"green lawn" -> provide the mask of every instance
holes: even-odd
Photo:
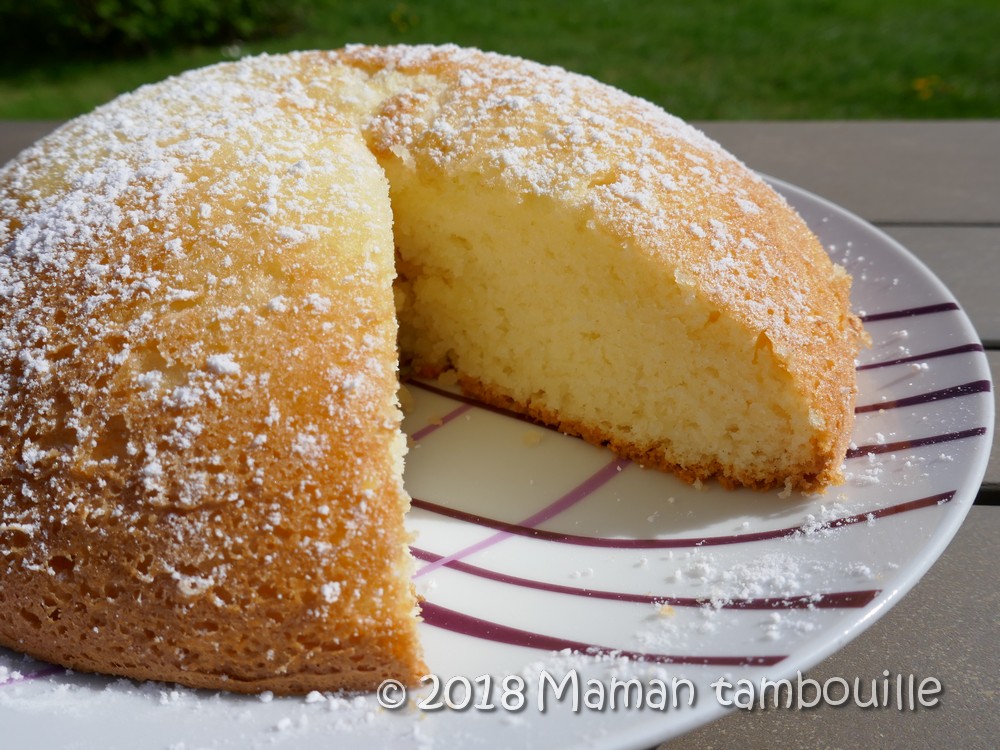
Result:
[[[372,1],[328,0],[304,29],[292,37],[227,48],[199,49],[153,58],[113,62],[19,64],[0,71],[0,118],[67,118],[145,82],[240,54],[310,48],[333,48],[349,42],[382,43],[452,42],[519,55],[583,72],[658,103],[687,119],[963,118],[1000,116],[1000,4],[995,0],[788,0],[552,0],[446,0]]]

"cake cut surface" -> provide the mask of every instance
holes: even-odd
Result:
[[[691,481],[716,479],[729,486],[816,490],[838,481],[853,421],[854,359],[864,334],[849,307],[850,280],[781,197],[721,147],[651,104],[557,68],[455,47],[351,47],[344,50],[258,57],[199,70],[136,91],[64,126],[0,170],[0,568],[0,644],[73,668],[248,692],[371,689],[388,676],[412,683],[423,674],[404,518],[403,440],[396,394],[399,358],[420,373],[456,370],[466,390]]]

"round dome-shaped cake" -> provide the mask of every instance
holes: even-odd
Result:
[[[241,691],[369,689],[388,676],[411,682],[423,674],[404,517],[409,501],[402,484],[404,444],[397,401],[399,357],[424,374],[456,369],[463,387],[490,403],[521,411],[650,466],[732,486],[819,489],[838,480],[853,420],[854,361],[863,333],[849,306],[849,278],[777,193],[711,140],[653,105],[561,69],[463,48],[400,46],[257,57],[197,70],[126,95],[60,128],[0,170],[0,644],[77,669]]]

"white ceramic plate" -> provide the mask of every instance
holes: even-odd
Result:
[[[961,523],[982,480],[991,444],[993,411],[988,366],[975,332],[950,294],[923,265],[892,240],[844,210],[784,183],[773,180],[855,278],[854,303],[875,343],[862,355],[858,422],[847,464],[848,482],[820,498],[691,488],[666,475],[641,469],[575,439],[472,404],[437,386],[411,385],[416,406],[406,419],[412,442],[406,481],[415,501],[409,522],[417,533],[418,587],[428,600],[422,630],[428,663],[457,707],[424,711],[416,701],[435,701],[432,685],[413,692],[402,710],[383,710],[374,696],[263,700],[74,674],[0,650],[0,730],[10,747],[319,748],[647,748],[715,718],[724,712],[711,682],[793,678],[854,638],[899,599],[938,557]],[[634,680],[626,707],[612,680]]]

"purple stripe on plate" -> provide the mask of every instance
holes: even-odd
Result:
[[[944,400],[980,393],[990,392],[991,388],[990,380],[979,380],[899,399],[858,406],[854,409],[856,414],[875,412]]]
[[[471,404],[462,404],[435,422],[429,424],[410,435],[411,440],[418,441],[462,415],[469,411],[473,408]]]
[[[615,458],[560,498],[521,522],[516,528],[530,528],[552,518],[586,497],[619,473],[630,463],[626,460]],[[500,528],[498,533],[424,566],[413,575],[414,579],[452,561],[457,560],[497,543],[510,536],[511,532]],[[418,499],[414,498],[411,502],[416,507],[420,507]]]
[[[427,392],[465,404],[470,407],[474,407],[498,414],[506,416],[553,430],[558,431],[555,427],[535,420],[527,415],[480,401],[464,394],[445,390],[423,382],[414,380],[408,381],[407,385],[418,388]]]
[[[550,519],[591,494],[624,470],[629,464],[629,460],[616,458],[611,461],[555,502],[547,506],[520,523],[524,526],[533,527]]]
[[[860,316],[861,320],[866,323],[884,320],[903,318],[949,311],[955,311],[960,309],[957,303],[950,302],[936,304],[893,311],[888,311],[880,313],[868,314]]]
[[[984,352],[985,350],[982,344],[976,343],[972,343],[954,347],[896,359],[875,362],[859,365],[856,369],[861,371],[884,367],[917,362],[922,362],[931,359],[950,356],[963,353],[974,352]]]
[[[542,541],[583,546],[623,549],[658,549],[726,545],[777,539],[826,530],[874,520],[882,517],[948,502],[954,497],[955,490],[813,525],[790,527],[737,535],[664,539],[646,538],[617,538],[580,536],[536,529],[493,519],[413,498],[412,503],[414,507],[468,523],[496,529],[509,534],[532,538]],[[438,562],[428,564],[437,567],[457,557],[453,555]]]
[[[630,603],[653,604],[687,607],[719,606],[719,599],[687,597],[645,595],[574,587],[534,580],[502,573],[455,560],[443,564],[449,569],[506,584],[549,592]],[[768,597],[722,600],[721,609],[773,610],[852,608],[861,608],[868,605],[879,594],[881,590],[862,590],[798,595],[785,597]],[[414,558],[428,562],[440,561],[443,556],[412,546],[410,550]]]
[[[673,655],[639,652],[610,648],[507,626],[461,613],[424,600],[420,604],[422,619],[426,624],[453,632],[499,643],[556,652],[567,650],[593,656],[625,657],[631,660],[664,664],[677,664],[715,666],[773,666],[788,657],[781,655],[753,656],[717,656]]]
[[[915,448],[965,439],[985,435],[987,431],[985,427],[979,427],[956,432],[911,439],[891,443],[863,445],[848,449],[846,459],[852,459],[874,454],[899,452]]]

